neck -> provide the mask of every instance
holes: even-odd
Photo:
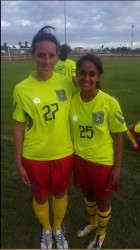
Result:
[[[98,92],[98,91],[96,88],[94,92],[88,91],[90,92],[86,91],[83,91],[81,90],[80,94],[83,101],[84,102],[88,102],[95,98]]]
[[[38,72],[37,72],[33,75],[36,80],[41,81],[46,81],[52,77],[53,73],[53,71],[51,74],[43,75]]]

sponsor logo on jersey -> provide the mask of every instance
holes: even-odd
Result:
[[[67,100],[67,96],[66,95],[65,90],[56,90],[57,97],[59,101],[63,101]]]
[[[77,121],[77,116],[75,114],[73,117],[73,121]]]
[[[40,103],[40,99],[36,97],[35,97],[34,101],[35,105],[36,103]]]
[[[98,125],[102,124],[104,121],[104,113],[102,112],[98,112],[96,113],[92,113],[92,120],[93,124]]]

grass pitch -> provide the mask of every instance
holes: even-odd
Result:
[[[32,194],[30,188],[23,185],[16,174],[13,145],[13,124],[12,115],[13,89],[16,84],[26,78],[35,67],[34,62],[29,60],[22,61],[2,61],[1,74],[2,79],[1,90],[1,158],[2,196],[2,221],[1,244],[1,248],[8,249],[14,248],[19,249],[36,249],[40,248],[40,240],[42,231],[42,227],[37,220],[34,214],[32,206]],[[139,248],[139,230],[140,214],[139,210],[140,198],[140,152],[133,151],[131,144],[124,132],[124,151],[123,155],[121,176],[119,184],[119,193],[117,194],[112,192],[111,201],[112,211],[112,215],[107,228],[107,233],[103,248],[108,249],[134,249]],[[137,122],[140,118],[140,59],[126,58],[102,58],[104,73],[101,81],[104,91],[114,96],[118,97],[127,125]],[[68,241],[70,249],[85,249],[93,238],[95,232],[91,233],[87,236],[81,239],[77,238],[76,234],[81,225],[89,219],[84,205],[82,192],[72,186],[68,191],[68,200],[69,198],[68,208],[63,222],[67,230],[66,237]],[[50,218],[52,224],[53,218],[50,205]],[[51,196],[50,201],[51,204]]]

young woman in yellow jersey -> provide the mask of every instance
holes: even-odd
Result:
[[[33,205],[34,211],[39,221],[43,227],[43,231],[41,243],[41,248],[46,249],[52,249],[52,233],[54,234],[56,242],[57,248],[62,249],[60,248],[68,249],[68,244],[61,228],[61,224],[65,214],[67,206],[67,195],[65,189],[69,187],[73,162],[73,147],[71,139],[70,131],[69,116],[70,102],[72,95],[75,90],[74,86],[69,78],[60,75],[53,72],[55,66],[60,45],[57,39],[50,31],[55,29],[50,26],[45,26],[35,35],[32,41],[32,52],[36,65],[36,70],[30,74],[28,78],[16,85],[14,92],[14,108],[13,112],[14,126],[14,140],[16,164],[17,170],[20,178],[24,184],[30,186],[34,194]],[[49,219],[49,210],[48,197],[51,192],[53,195],[52,203],[54,218],[53,228],[51,227]]]
[[[105,93],[100,90],[99,82],[103,72],[102,64],[99,58],[94,55],[87,54],[80,59],[77,63],[77,78],[81,91],[74,95],[71,102],[70,116],[72,128],[72,134],[75,152],[74,165],[74,185],[78,188],[82,188],[83,190],[85,203],[91,220],[79,230],[77,236],[81,237],[87,234],[93,229],[98,228],[95,237],[88,247],[90,249],[100,249],[105,238],[107,224],[110,218],[111,208],[109,201],[109,197],[112,190],[117,191],[118,187],[117,183],[120,177],[120,173],[122,153],[123,145],[122,132],[127,130],[121,109],[116,99]]]
[[[70,47],[66,44],[64,44],[60,46],[59,55],[59,59],[56,64],[55,67],[55,72],[59,73],[60,74],[68,76],[73,82],[76,88],[77,84],[76,73],[76,63],[72,60],[69,59],[70,53]]]

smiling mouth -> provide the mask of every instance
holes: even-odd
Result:
[[[49,70],[51,68],[49,67],[45,66],[41,68],[44,70]]]
[[[89,84],[91,83],[82,83],[82,85],[87,86],[91,85]]]

